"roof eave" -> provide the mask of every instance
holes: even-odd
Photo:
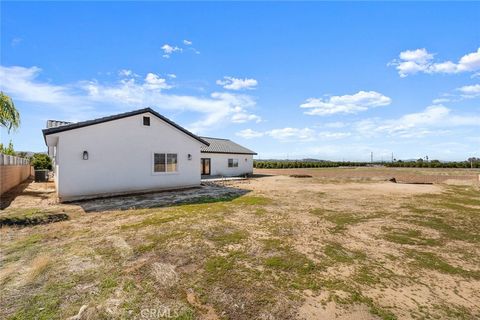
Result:
[[[46,129],[42,129],[44,139],[46,144],[46,135],[48,135],[62,132],[81,128],[93,125],[107,122],[121,119],[133,116],[144,113],[150,113],[154,115],[168,124],[179,130],[207,146],[210,146],[210,143],[208,142],[184,128],[155,111],[151,108],[146,108],[142,109],[136,110],[122,114],[91,120],[83,121],[85,122],[73,123],[68,125]]]
[[[227,154],[234,154],[251,155],[257,155],[257,153],[253,152],[229,152],[213,151],[201,151],[201,153],[210,153]]]

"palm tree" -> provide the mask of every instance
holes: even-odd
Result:
[[[12,129],[17,129],[20,125],[20,116],[11,98],[2,92],[0,92],[0,125],[6,127],[9,134]]]

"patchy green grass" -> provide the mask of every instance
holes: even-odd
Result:
[[[334,262],[345,263],[349,263],[349,264],[353,263],[357,261],[363,260],[366,258],[365,253],[357,251],[352,251],[347,249],[338,243],[332,242],[326,245],[324,249],[324,254]]]
[[[437,239],[425,237],[420,230],[403,228],[398,228],[382,227],[382,229],[385,233],[382,237],[387,240],[398,244],[409,245],[436,246],[440,245],[444,242],[440,240],[442,239]]]
[[[238,274],[245,269],[238,263],[246,258],[245,254],[241,251],[234,251],[225,256],[216,256],[208,258],[204,264],[204,270],[206,275],[205,279],[208,285],[215,283],[227,282],[236,280],[238,278]]]
[[[346,230],[348,226],[363,222],[373,218],[373,217],[362,216],[362,215],[355,213],[342,212],[338,212],[321,208],[316,208],[311,211],[311,213],[324,219],[336,225],[330,230],[334,233],[338,233],[342,232]]]
[[[474,243],[480,243],[480,230],[477,225],[480,225],[480,190],[475,187],[468,187],[450,186],[441,194],[415,196],[412,202],[402,207],[413,213],[404,217],[403,220],[410,223],[433,229],[441,233],[441,238],[452,240],[459,240]]]
[[[332,300],[339,304],[350,305],[354,305],[363,304],[367,306],[372,314],[377,316],[384,320],[396,320],[397,318],[393,312],[385,308],[380,307],[373,299],[362,294],[361,290],[355,282],[342,279],[335,279],[328,278],[320,280],[320,286],[325,289],[329,289],[331,293],[330,298]],[[337,292],[342,292],[345,294],[341,295],[337,294]]]
[[[315,264],[310,260],[299,254],[295,252],[289,252],[284,254],[267,258],[265,260],[265,266],[268,267],[281,270],[283,271],[294,272],[298,274],[306,274],[311,272],[315,269]]]
[[[430,252],[419,251],[413,250],[409,250],[407,254],[408,257],[414,260],[413,265],[420,268],[434,270],[442,273],[463,276],[461,277],[468,278],[480,279],[480,271],[470,271],[462,269],[463,268],[453,266],[434,253]]]
[[[459,240],[476,243],[480,242],[480,231],[469,228],[464,228],[464,221],[456,221],[457,219],[453,217],[445,217],[441,215],[431,216],[433,215],[414,215],[414,216],[405,217],[404,221],[415,224],[421,226],[430,228],[436,230],[440,232],[443,238],[454,240]]]
[[[232,200],[232,203],[236,205],[240,205],[259,206],[268,205],[272,203],[272,200],[268,198],[261,196],[243,196]]]
[[[371,313],[385,320],[396,319],[396,315],[424,319],[477,319],[480,311],[474,304],[479,295],[471,290],[473,284],[480,279],[480,272],[472,267],[480,260],[474,248],[479,242],[478,188],[440,186],[445,192],[419,195],[404,194],[366,197],[363,189],[371,186],[359,182],[351,192],[344,194],[319,186],[311,179],[308,184],[301,180],[292,193],[288,187],[282,190],[254,192],[241,196],[203,197],[166,207],[75,215],[63,225],[40,225],[33,228],[1,228],[7,235],[0,244],[6,271],[2,270],[6,311],[0,310],[0,317],[7,319],[67,319],[76,314],[82,305],[89,305],[86,319],[139,318],[141,309],[156,307],[160,301],[180,311],[172,319],[187,320],[205,317],[207,308],[212,308],[220,319],[254,319],[260,317],[285,320],[297,318],[307,295],[321,298],[320,304],[334,302],[338,310],[349,312],[352,306],[365,305]],[[406,306],[395,301],[394,292],[401,292],[405,299],[417,299],[408,291],[420,280],[431,289],[425,294],[430,304]],[[178,278],[165,288],[155,267],[157,263],[172,265]],[[444,300],[442,293],[448,290],[449,295],[457,295],[465,300],[466,308]],[[191,289],[202,307],[186,299]],[[119,307],[113,315],[106,309],[117,302]],[[25,275],[34,272],[34,280],[23,282]],[[52,259],[32,261],[42,254]],[[24,264],[26,273],[16,270]],[[380,223],[364,223],[375,218]],[[35,215],[36,208],[26,213]],[[304,217],[307,211],[315,216]],[[336,185],[342,181],[331,179]]]
[[[5,256],[3,263],[11,262],[12,261],[16,261],[22,258],[28,258],[36,253],[36,251],[40,246],[44,238],[42,234],[32,234],[13,242],[6,245],[2,245],[6,242],[0,243],[3,253]]]
[[[35,294],[20,302],[20,307],[16,313],[9,318],[12,320],[25,320],[36,319],[40,320],[61,319],[60,314],[60,309],[63,301],[63,297],[67,292],[73,288],[74,284],[73,282],[48,283],[42,292]]]
[[[263,265],[272,272],[273,277],[271,281],[275,282],[277,286],[282,287],[300,289],[318,289],[318,285],[315,279],[315,275],[320,267],[303,254],[295,250],[285,243],[277,239],[273,239],[269,240],[264,240],[264,249],[268,255],[263,261]]]
[[[262,208],[258,208],[256,209],[252,212],[252,213],[258,216],[263,216],[267,214],[268,213],[266,209]]]
[[[211,201],[204,201],[204,203],[188,204],[182,204],[167,208],[157,208],[148,210],[144,213],[150,216],[140,222],[121,226],[122,230],[131,229],[141,229],[150,226],[158,226],[183,218],[190,218],[207,215],[213,217],[218,214],[227,214],[233,211],[233,205],[230,198],[216,198]]]
[[[173,239],[179,239],[187,236],[187,233],[182,231],[171,231],[173,232],[168,232],[154,233],[147,235],[135,249],[135,252],[140,254],[152,251],[161,246],[165,245],[169,241]]]
[[[226,230],[228,231],[220,231],[214,234],[210,239],[219,245],[222,246],[239,243],[248,238],[248,232],[241,230],[230,231]]]

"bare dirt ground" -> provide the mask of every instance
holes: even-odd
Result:
[[[0,229],[0,271],[1,299],[0,318],[11,319],[389,319],[476,319],[480,317],[480,190],[475,181],[464,184],[397,184],[383,181],[391,174],[377,171],[351,174],[352,169],[337,169],[337,176],[317,176],[304,169],[295,171],[300,174],[310,174],[314,178],[293,178],[286,175],[268,176],[205,186],[201,188],[62,204],[55,203],[52,185],[26,184],[0,216],[64,212],[71,218],[67,221],[24,227],[4,227]],[[438,175],[457,176],[463,172],[439,171]],[[417,175],[431,175],[428,170]]]
[[[463,182],[470,183],[479,181],[480,169],[448,169],[442,168],[438,169],[434,168],[397,168],[375,167],[352,167],[350,168],[326,168],[292,169],[256,169],[255,174],[282,175],[308,174],[314,177],[330,179],[361,179],[384,180],[394,178],[399,182],[412,183],[442,183],[449,182],[456,183]]]

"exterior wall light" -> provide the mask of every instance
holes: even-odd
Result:
[[[84,160],[88,160],[89,157],[88,152],[89,151],[83,151],[82,159]]]
[[[192,155],[191,154],[187,154],[189,155],[187,156],[188,160],[192,160]]]

